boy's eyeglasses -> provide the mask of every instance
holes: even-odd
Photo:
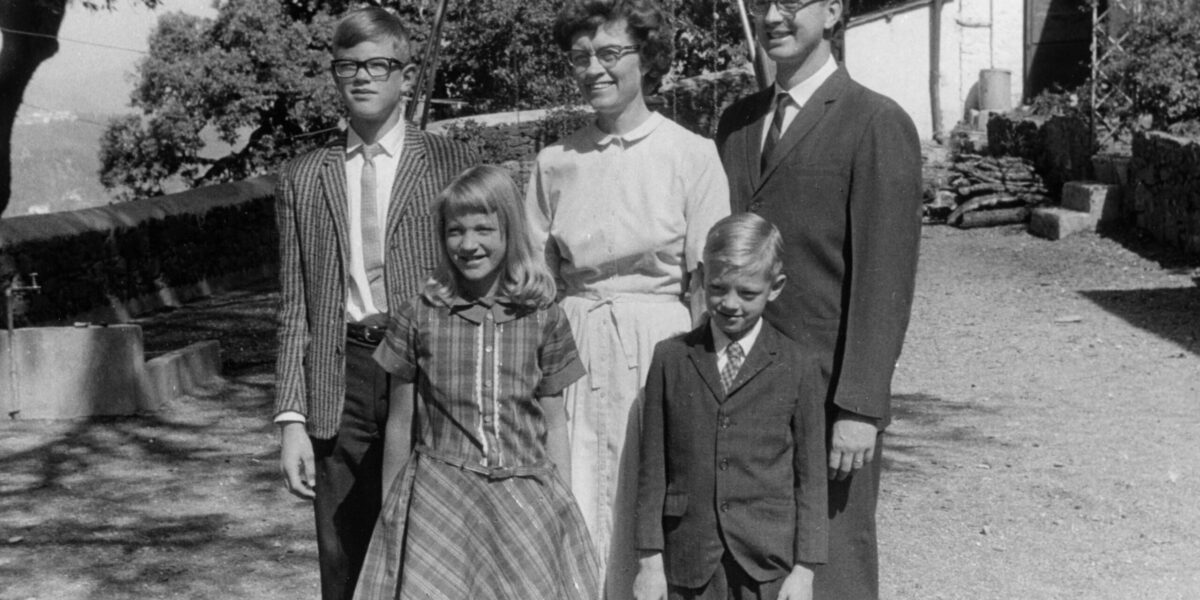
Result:
[[[801,10],[810,5],[823,0],[750,0],[747,4],[747,9],[750,14],[757,17],[765,16],[769,12],[771,5],[775,5],[781,14],[789,16],[793,16]]]
[[[395,59],[383,57],[375,57],[365,61],[345,60],[334,60],[330,62],[331,69],[335,76],[342,79],[348,79],[356,77],[361,69],[365,69],[368,75],[373,79],[379,80],[386,79],[393,70],[401,70],[405,64]]]
[[[631,45],[629,46],[605,46],[594,51],[574,50],[568,51],[566,56],[571,66],[576,69],[585,70],[590,66],[593,55],[604,68],[612,68],[624,56],[635,53],[639,50],[640,45]]]

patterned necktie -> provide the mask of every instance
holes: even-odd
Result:
[[[376,169],[373,159],[384,151],[378,144],[363,146],[362,152],[364,160],[361,177],[361,194],[360,219],[362,234],[362,247],[363,259],[373,303],[376,309],[383,313],[387,312],[386,292],[384,284],[383,241],[382,228],[379,221],[378,208]]]
[[[725,366],[721,372],[721,379],[724,390],[728,393],[744,360],[744,354],[742,349],[737,342],[731,342],[726,349],[726,356],[727,360]]]
[[[785,111],[787,107],[792,101],[790,94],[783,92],[779,92],[776,97],[776,106],[773,118],[763,146],[760,161],[760,173],[765,172],[771,154],[774,150],[782,134]]]

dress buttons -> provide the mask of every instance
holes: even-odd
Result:
[[[485,352],[490,353],[492,352],[493,348],[491,345],[485,347]]]
[[[721,503],[720,508],[721,512],[728,512],[729,508],[729,504],[727,503]]]
[[[724,470],[723,471],[728,469],[728,460],[726,459],[722,459],[719,466],[720,470]]]

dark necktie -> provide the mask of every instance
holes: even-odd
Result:
[[[721,372],[721,380],[724,390],[728,393],[744,360],[744,354],[742,349],[737,342],[731,342],[726,349],[726,356],[727,360],[725,365]]]
[[[766,137],[762,150],[760,162],[760,173],[765,172],[768,163],[771,155],[779,141],[782,134],[785,111],[788,105],[793,102],[790,95],[786,92],[779,92],[776,96],[776,106],[771,124]]]
[[[375,160],[373,159],[384,151],[377,143],[369,146],[364,145],[362,152],[364,160],[361,177],[361,195],[360,218],[362,234],[362,248],[364,265],[368,280],[371,296],[376,309],[383,313],[387,313],[386,293],[384,282],[383,241],[382,227],[379,221]]]

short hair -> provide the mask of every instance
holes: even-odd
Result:
[[[409,46],[410,38],[408,31],[399,17],[380,7],[370,6],[348,12],[335,24],[332,40],[332,49],[348,49],[366,41],[392,40],[397,59],[406,64],[410,62],[412,54]]]
[[[563,51],[571,50],[572,39],[577,33],[597,31],[603,25],[624,19],[630,35],[639,46],[639,56],[648,73],[643,77],[643,94],[652,93],[670,69],[674,53],[673,38],[674,32],[666,12],[653,0],[569,0],[557,16],[553,29],[554,40]]]
[[[504,271],[499,280],[501,292],[511,301],[532,308],[545,308],[554,302],[557,290],[555,280],[544,260],[543,253],[535,252],[528,229],[521,193],[507,170],[493,165],[480,165],[466,170],[448,184],[437,198],[435,207],[438,238],[441,246],[441,260],[426,285],[425,296],[431,300],[449,300],[460,295],[459,275],[445,246],[446,225],[450,218],[460,215],[482,213],[496,215],[500,231],[504,234],[506,243],[505,255],[502,267]]]
[[[714,224],[707,235],[703,258],[706,270],[711,274],[733,271],[765,273],[773,279],[783,271],[783,245],[782,236],[774,225],[755,213],[745,212],[726,217]]]

